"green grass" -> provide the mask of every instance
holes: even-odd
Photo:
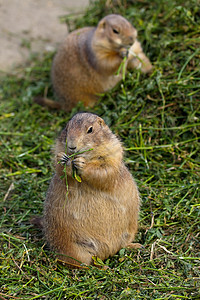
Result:
[[[0,243],[1,247],[0,284],[0,299],[199,299],[200,273],[200,192],[199,188],[200,168],[200,62],[200,1],[189,0],[115,1],[102,0],[92,4],[84,16],[78,19],[66,18],[71,29],[81,26],[96,24],[101,17],[112,12],[121,14],[131,21],[138,30],[138,34],[144,48],[154,65],[154,71],[149,77],[138,72],[128,73],[125,81],[103,97],[92,111],[102,116],[110,127],[122,140],[126,149],[125,161],[137,182],[140,190],[142,201],[140,217],[140,225],[137,241],[145,246],[144,250],[131,251],[123,249],[113,257],[104,262],[111,268],[103,271],[93,267],[88,270],[71,270],[57,263],[54,255],[45,244],[40,232],[30,224],[31,217],[42,213],[43,202],[49,181],[52,175],[51,149],[58,134],[72,115],[83,107],[80,103],[70,114],[48,110],[32,103],[32,99],[45,91],[49,97],[54,97],[49,79],[52,55],[47,56],[39,62],[33,58],[27,66],[18,70],[17,74],[1,78],[2,84],[0,91],[0,143],[1,149],[0,168],[1,223]],[[8,192],[14,184],[14,190]]]

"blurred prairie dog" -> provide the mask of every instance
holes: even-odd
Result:
[[[100,94],[104,93],[114,87],[122,78],[122,70],[118,75],[117,72],[124,58],[127,57],[126,65],[126,69],[140,68],[142,72],[147,73],[151,71],[152,67],[151,63],[144,53],[140,44],[137,38],[137,30],[123,16],[112,14],[105,17],[98,23],[97,27],[87,27],[73,31],[69,34],[61,45],[53,61],[51,75],[54,89],[59,99],[59,103],[45,98],[38,97],[34,100],[39,104],[44,105],[54,108],[61,109],[69,111],[81,100],[85,106],[93,106],[98,98]]]
[[[88,113],[78,113],[70,120],[58,139],[55,148],[55,167],[56,171],[51,181],[44,205],[44,211],[42,223],[46,240],[49,244],[58,254],[59,259],[71,265],[80,266],[80,262],[88,265],[93,263],[92,257],[96,256],[103,260],[116,253],[123,247],[138,248],[142,246],[136,243],[132,243],[138,228],[138,218],[140,203],[138,190],[135,182],[130,173],[123,162],[123,150],[120,142],[105,123],[103,119],[94,114]],[[82,181],[78,182],[72,176],[72,169],[74,166]],[[65,161],[66,155],[87,151],[81,154],[77,154],[73,159],[68,158]],[[66,180],[63,169],[66,168],[68,187],[67,193]]]

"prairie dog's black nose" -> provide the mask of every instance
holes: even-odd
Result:
[[[76,147],[68,147],[70,151],[75,151],[76,149]]]
[[[129,36],[129,45],[131,46],[133,43],[135,39],[133,36]]]
[[[135,37],[133,36],[129,36],[127,41],[127,45],[132,46],[135,41]]]

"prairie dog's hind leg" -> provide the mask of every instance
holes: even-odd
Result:
[[[92,257],[94,254],[90,252],[87,248],[81,247],[78,245],[74,243],[75,244],[71,244],[69,248],[68,246],[67,249],[60,254],[57,255],[59,260],[60,260],[72,266],[81,267],[81,264],[91,265],[92,263]]]

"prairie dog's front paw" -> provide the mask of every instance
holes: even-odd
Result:
[[[60,153],[57,153],[56,160],[57,158],[57,162],[62,164],[63,165],[68,162],[69,158],[69,157],[66,153],[62,152],[58,152]]]
[[[85,162],[85,159],[82,157],[76,157],[75,159],[74,157],[73,164],[76,169],[82,170],[84,168],[86,160]]]

